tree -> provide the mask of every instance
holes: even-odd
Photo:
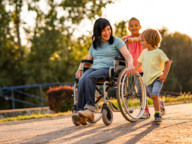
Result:
[[[0,87],[31,84],[74,81],[72,76],[75,72],[81,59],[85,57],[91,44],[91,36],[83,36],[78,39],[73,39],[73,33],[78,26],[84,19],[95,20],[95,16],[102,16],[102,8],[116,0],[107,0],[103,1],[95,0],[63,0],[59,3],[53,1],[55,0],[45,0],[46,9],[41,9],[39,0],[25,0],[27,1],[19,0],[3,0],[0,5],[1,10],[0,13],[0,17],[1,21],[0,28],[2,32],[0,36],[1,47],[0,52],[0,67],[1,71],[0,76]],[[24,21],[21,16],[22,10],[27,5],[28,10],[24,12],[32,12],[36,14],[35,24],[34,28],[29,27]],[[22,46],[20,37],[21,29],[24,29],[28,40],[27,46]],[[33,103],[33,100],[16,94],[16,97],[22,100],[28,100]],[[16,108],[26,107],[28,106],[17,103]],[[14,8],[9,11],[5,9],[6,6]],[[59,9],[64,14],[59,17]],[[5,103],[4,99],[0,98],[0,103]],[[38,94],[39,92],[33,90],[33,94]],[[30,92],[30,90],[26,90],[24,91]],[[0,106],[0,109],[5,108]]]
[[[128,31],[128,27],[126,26],[128,22],[129,21],[123,21],[125,20],[121,21],[120,22],[115,24],[115,36],[122,38],[124,37],[122,36],[127,36],[128,34],[127,29]]]
[[[191,64],[192,66],[192,61],[190,60],[192,56],[192,39],[188,35],[177,32],[170,34],[168,34],[168,30],[166,28],[162,28],[160,31],[162,35],[163,39],[160,48],[165,52],[172,63],[171,67],[170,72],[165,83],[163,90],[167,90],[171,91],[180,92],[180,91],[185,92],[191,91],[192,79],[191,72],[192,74]]]
[[[36,21],[36,25],[33,32],[26,30],[27,34],[32,33],[35,35],[29,39],[31,43],[31,51],[27,59],[27,63],[25,71],[25,75],[31,77],[26,82],[26,84],[33,83],[51,82],[66,81],[73,81],[72,75],[70,79],[68,76],[75,72],[75,68],[69,69],[69,67],[76,67],[75,63],[79,62],[81,58],[79,59],[71,57],[77,57],[77,55],[73,55],[74,51],[80,47],[85,44],[77,45],[78,41],[84,41],[79,39],[78,40],[72,39],[73,33],[78,26],[79,23],[86,18],[91,20],[95,19],[95,15],[102,16],[102,8],[106,6],[107,4],[112,3],[112,0],[101,1],[89,0],[91,1],[81,0],[66,0],[59,3],[55,3],[54,0],[49,0],[47,3],[49,10],[46,14],[40,8],[37,1],[32,7],[30,2],[28,5],[29,11],[35,11],[37,14]],[[58,17],[58,9],[62,10],[64,12],[68,14]],[[82,55],[85,55],[84,51],[80,51]],[[31,65],[35,69],[31,72]],[[59,74],[58,72],[63,72]]]

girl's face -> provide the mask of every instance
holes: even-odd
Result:
[[[146,38],[142,38],[141,45],[142,43],[143,48],[145,48],[145,49],[149,47],[149,45],[145,39]]]
[[[141,28],[141,27],[138,21],[136,20],[131,20],[129,23],[129,27],[128,28],[132,35],[133,36],[138,36],[139,32],[139,31]]]
[[[102,30],[101,35],[101,40],[102,42],[106,42],[110,39],[111,33],[111,29],[109,25],[107,26]]]

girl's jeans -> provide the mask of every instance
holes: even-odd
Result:
[[[82,76],[79,80],[78,85],[78,96],[77,109],[78,111],[86,109],[86,108],[91,110],[94,111],[95,111],[95,93],[97,80],[100,78],[104,78],[109,77],[109,68],[105,68],[97,69],[90,68],[84,72]]]

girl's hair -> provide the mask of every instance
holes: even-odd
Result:
[[[110,26],[111,31],[111,35],[109,41],[110,44],[113,44],[114,41],[112,28],[108,20],[104,18],[100,18],[96,20],[94,26],[93,30],[93,34],[92,38],[93,44],[94,49],[95,49],[101,45],[101,41],[102,43],[100,36],[101,38],[101,33],[103,29],[107,26]]]
[[[137,18],[133,17],[129,20],[129,24],[130,26],[130,22],[133,20],[138,21],[138,22],[140,26],[140,22]]]
[[[148,44],[152,44],[150,45],[155,48],[159,47],[162,40],[161,34],[160,34],[158,30],[152,29],[148,29],[144,31],[143,31],[141,35],[141,39],[143,40],[144,38],[146,40]]]

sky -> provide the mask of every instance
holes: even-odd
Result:
[[[103,17],[107,18],[110,22],[112,26],[116,23],[117,23],[123,20],[128,20],[132,17],[135,17],[139,19],[141,23],[142,28],[141,31],[142,31],[148,28],[154,28],[159,29],[163,27],[163,26],[167,28],[168,29],[170,33],[172,33],[176,31],[186,34],[192,37],[192,0],[117,0],[114,4],[106,5],[108,6],[104,9],[103,10]],[[91,30],[92,30],[93,24],[90,22],[85,22],[80,25],[81,29],[85,34],[86,30],[86,29]],[[78,31],[77,35],[81,33],[79,32]]]
[[[109,20],[113,28],[114,24],[119,22],[123,20],[128,21],[131,17],[135,17],[139,19],[142,27],[141,32],[146,29],[149,28],[154,28],[159,29],[163,27],[163,26],[167,28],[168,29],[170,33],[172,33],[176,31],[186,34],[192,37],[192,17],[191,19],[192,11],[192,0],[115,0],[117,1],[113,4],[109,4],[105,7],[107,8],[102,9],[103,13],[103,17]],[[85,34],[89,35],[88,31],[92,31],[94,22],[88,21],[90,20],[85,19],[83,22],[78,25],[78,27],[74,33],[75,37],[79,37],[80,35]],[[27,10],[27,5],[23,7],[23,12],[21,15],[21,19],[23,19],[28,23],[26,24],[32,28],[35,26],[35,21],[36,13],[34,12],[26,12]],[[41,8],[45,12],[49,11],[48,10],[45,0],[40,0],[39,4]],[[23,30],[21,28],[21,34],[22,44],[24,45],[27,43],[26,38],[26,36]],[[59,14],[57,15],[61,16],[65,14],[61,11],[63,10],[58,9]],[[59,3],[63,0],[54,0]],[[7,7],[8,11],[12,7]]]

